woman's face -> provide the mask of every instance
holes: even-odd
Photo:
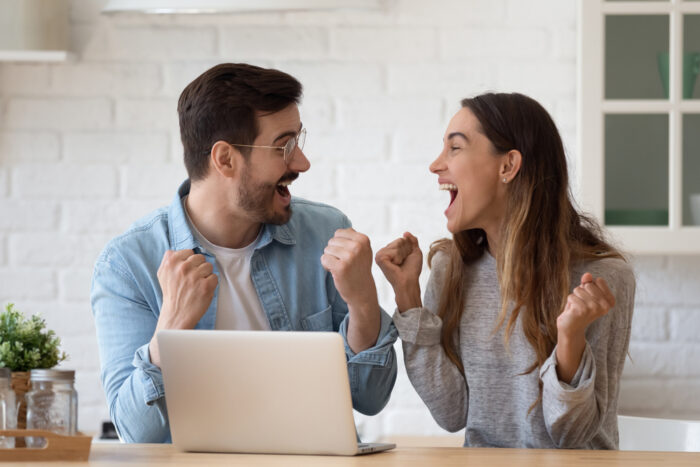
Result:
[[[469,108],[462,108],[451,120],[445,133],[443,150],[430,166],[430,171],[438,175],[439,188],[450,192],[450,203],[445,212],[448,230],[453,234],[468,229],[480,228],[488,231],[499,226],[503,215],[505,203],[505,186],[499,174],[506,155],[498,155],[492,144],[482,132],[480,123]]]

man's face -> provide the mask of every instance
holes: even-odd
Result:
[[[246,212],[253,221],[274,224],[285,224],[291,216],[291,196],[288,186],[302,172],[308,170],[310,164],[300,148],[296,147],[288,157],[288,164],[284,162],[283,149],[259,148],[252,148],[250,155],[241,170],[238,188],[238,203],[240,208]],[[302,126],[297,105],[293,104],[280,111],[272,114],[258,114],[259,133],[252,145],[257,146],[269,146],[282,147],[301,130]]]

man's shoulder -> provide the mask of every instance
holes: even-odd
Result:
[[[333,229],[349,227],[350,222],[346,215],[338,209],[330,205],[294,197],[291,203],[293,213],[290,219],[291,224],[302,226],[309,223],[316,226],[326,226]]]
[[[141,255],[151,253],[163,245],[167,250],[168,238],[168,207],[161,207],[145,215],[131,224],[127,230],[113,238],[109,241],[102,251],[97,262],[104,261],[109,262],[118,258],[123,258],[133,255]]]

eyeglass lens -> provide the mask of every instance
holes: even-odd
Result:
[[[302,130],[297,136],[290,138],[287,142],[284,147],[284,151],[283,155],[285,162],[289,162],[291,156],[294,150],[298,146],[302,151],[304,146],[306,133],[305,129]]]

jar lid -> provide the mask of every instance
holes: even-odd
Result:
[[[8,368],[3,368],[5,367],[1,368],[0,369],[0,378],[5,378],[10,379],[11,377],[11,370]]]
[[[42,369],[32,369],[30,375],[30,381],[73,381],[75,376],[75,371],[73,370]]]

